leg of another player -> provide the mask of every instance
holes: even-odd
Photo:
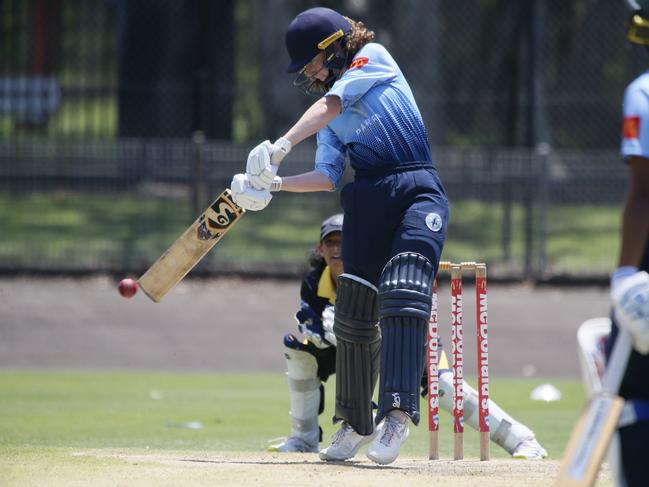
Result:
[[[288,452],[319,452],[320,431],[318,417],[321,400],[321,382],[317,374],[318,367],[316,359],[296,337],[288,333],[284,338],[285,353],[290,402],[291,434],[285,441],[269,447],[269,451]]]
[[[490,439],[509,453],[515,458],[532,459],[541,459],[547,457],[547,452],[537,441],[533,431],[523,424],[513,418],[508,414],[493,400],[489,400],[489,415]],[[463,385],[464,397],[464,413],[465,423],[477,430],[479,426],[478,392],[465,381]],[[445,410],[452,413],[453,409],[453,373],[451,369],[441,369],[439,381],[440,393],[440,406]]]

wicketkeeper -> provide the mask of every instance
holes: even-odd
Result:
[[[333,330],[336,293],[336,280],[343,272],[341,252],[343,214],[328,217],[321,225],[320,240],[311,263],[313,268],[302,281],[300,294],[301,306],[295,317],[304,340],[291,333],[284,335],[284,343],[290,401],[291,434],[286,440],[270,447],[269,451],[290,452],[319,452],[319,443],[322,439],[318,416],[324,412],[324,388],[322,383],[335,373],[336,361],[336,340]],[[528,427],[512,418],[494,402],[490,400],[489,407],[490,436],[492,440],[511,454],[514,458],[533,459],[543,458],[548,455],[535,438],[534,433]],[[452,371],[442,350],[440,364],[440,404],[442,408],[452,414],[453,410],[453,396]],[[465,422],[478,430],[478,392],[464,381],[463,385],[464,395]],[[427,379],[424,374],[422,381],[422,396],[426,397]]]

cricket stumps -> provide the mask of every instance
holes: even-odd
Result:
[[[477,345],[479,424],[480,446],[480,460],[490,460],[489,443],[489,381],[488,348],[487,279],[486,264],[474,262],[454,263],[442,260],[438,272],[451,272],[451,349],[454,393],[453,402],[454,458],[459,460],[464,458],[464,395],[463,391],[464,373],[463,309],[462,276],[464,271],[475,272],[476,314],[476,339]],[[437,279],[434,279],[431,314],[428,329],[427,364],[428,370],[429,457],[432,460],[439,459],[439,364],[441,352],[439,348],[439,325],[437,289]]]

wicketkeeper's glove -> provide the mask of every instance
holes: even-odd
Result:
[[[314,344],[318,348],[322,349],[330,347],[332,344],[326,339],[322,319],[307,305],[298,311],[295,316],[298,328],[301,333],[304,334],[308,341]]]

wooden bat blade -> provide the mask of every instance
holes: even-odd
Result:
[[[569,440],[559,476],[554,486],[559,487],[590,487],[594,484],[612,436],[616,430],[624,402],[621,397],[602,395],[593,399],[579,418]]]
[[[197,219],[156,261],[138,280],[139,287],[155,302],[159,302],[209,251],[229,230],[246,211],[232,201],[230,189],[226,189],[217,198]]]

